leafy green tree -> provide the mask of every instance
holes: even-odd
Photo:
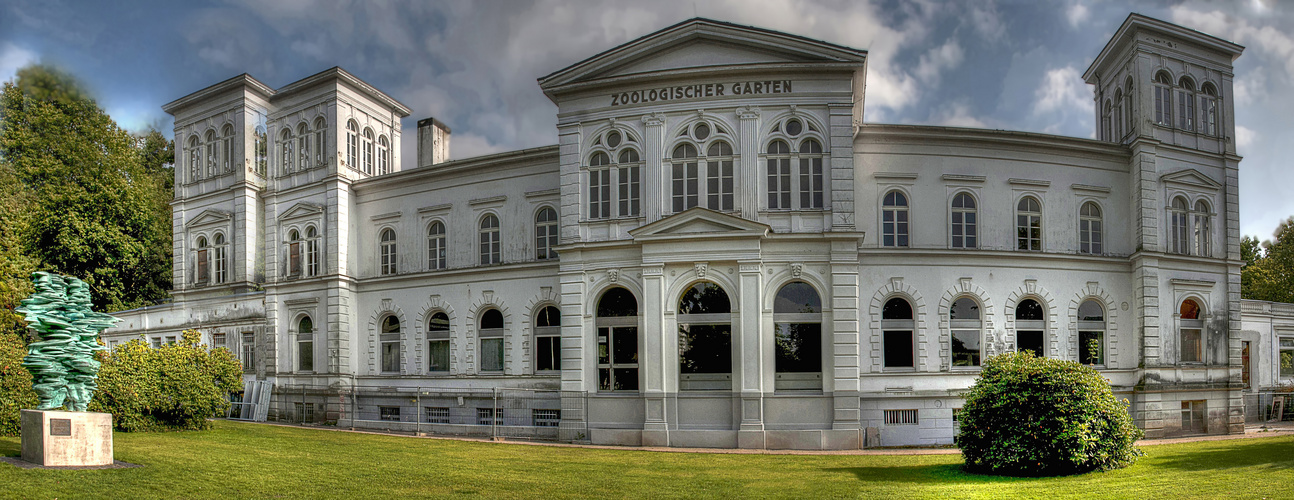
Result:
[[[39,267],[82,278],[92,286],[95,309],[111,311],[140,306],[165,297],[170,285],[171,260],[169,190],[157,185],[167,174],[161,166],[174,151],[155,137],[138,140],[117,126],[94,102],[83,98],[85,93],[52,71],[27,71],[23,70],[16,85],[6,83],[0,96],[0,164],[26,191],[29,217],[22,238],[27,256],[39,262]],[[156,165],[151,173],[145,166],[146,159]],[[138,144],[150,145],[144,150]]]
[[[94,101],[85,87],[75,76],[54,66],[46,64],[32,64],[19,69],[16,74],[18,86],[22,93],[37,100],[55,102],[66,104],[81,101]]]
[[[1246,263],[1241,271],[1242,287],[1242,298],[1283,302],[1294,302],[1294,216],[1279,224],[1273,235],[1273,239],[1262,242],[1260,252],[1255,238],[1247,237],[1242,240],[1242,257]]]

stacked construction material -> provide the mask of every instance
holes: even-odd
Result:
[[[100,364],[93,356],[94,351],[106,349],[98,343],[98,333],[120,320],[109,315],[92,311],[88,284],[74,277],[66,277],[46,272],[37,272],[32,274],[36,291],[15,310],[25,314],[25,319],[37,339],[28,345],[28,354],[22,363],[33,375],[33,387],[40,400],[39,410],[61,409],[66,405],[73,411],[85,411],[97,387],[97,376]]]

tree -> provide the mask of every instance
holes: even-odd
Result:
[[[1241,251],[1245,264],[1241,271],[1242,289],[1242,298],[1282,302],[1294,302],[1294,216],[1279,224],[1273,235],[1273,239],[1262,242],[1260,252],[1256,238],[1246,237],[1242,240]]]
[[[165,297],[170,285],[171,259],[171,225],[166,161],[173,161],[173,147],[158,133],[136,138],[119,128],[75,83],[74,79],[50,68],[30,67],[20,70],[17,84],[4,84],[0,105],[0,168],[23,188],[28,216],[20,237],[24,255],[36,261],[41,268],[79,277],[92,286],[95,308],[109,311],[141,306]]]
[[[995,356],[985,361],[979,378],[965,395],[965,403],[958,415],[960,430],[955,442],[961,448],[968,471],[1027,476],[1060,475],[1125,467],[1132,464],[1141,453],[1133,444],[1144,435],[1133,423],[1126,400],[1115,399],[1107,380],[1093,369],[1075,362],[1036,357],[1028,351]]]

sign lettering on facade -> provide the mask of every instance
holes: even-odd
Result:
[[[630,91],[611,95],[612,99],[611,106],[641,103],[735,95],[788,93],[792,92],[792,80],[767,80],[726,83],[695,84]]]

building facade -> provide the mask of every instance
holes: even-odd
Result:
[[[174,303],[121,313],[125,321],[105,334],[112,344],[140,336],[162,343],[188,327],[240,355],[251,379],[303,389],[301,402],[317,398],[322,418],[357,425],[354,399],[365,389],[399,395],[438,390],[553,390],[561,399],[534,410],[534,426],[557,426],[563,439],[633,445],[830,449],[952,443],[960,400],[986,357],[1018,349],[1093,365],[1106,376],[1148,436],[1243,432],[1247,391],[1288,383],[1291,374],[1280,365],[1281,332],[1294,332],[1294,310],[1240,300],[1239,206],[1231,64],[1244,48],[1196,31],[1134,14],[1129,17],[1083,76],[1093,87],[1099,140],[1009,131],[864,123],[867,53],[794,35],[703,19],[689,19],[538,79],[557,109],[557,145],[449,161],[450,128],[431,118],[417,123],[418,159],[400,161],[400,122],[410,108],[337,67],[275,90],[244,74],[165,105],[176,121],[177,177],[174,210]],[[379,404],[383,425],[437,423],[464,399],[411,408],[406,397]],[[503,410],[488,404],[473,415],[492,425]]]

